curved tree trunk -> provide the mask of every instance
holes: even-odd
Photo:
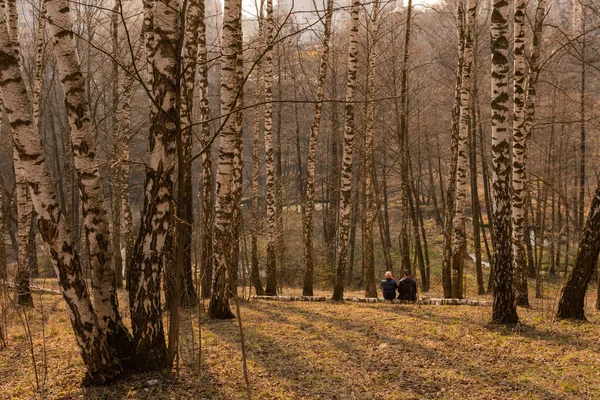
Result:
[[[91,303],[86,283],[82,276],[81,266],[60,207],[58,203],[53,180],[50,175],[49,165],[45,158],[39,134],[36,130],[31,111],[31,106],[21,74],[18,60],[12,49],[4,13],[0,13],[0,51],[3,61],[0,67],[0,93],[5,104],[7,114],[12,130],[16,150],[27,174],[28,185],[31,189],[32,204],[38,215],[38,227],[43,238],[50,248],[54,267],[63,296],[67,304],[72,327],[86,368],[89,381],[103,383],[116,377],[121,371],[119,359],[113,346],[108,346]]]
[[[352,176],[355,125],[354,120],[354,97],[358,65],[358,32],[360,5],[360,0],[353,0],[351,11],[351,23],[349,40],[347,70],[345,116],[343,149],[339,203],[339,220],[337,234],[336,277],[334,288],[333,300],[338,301],[343,300],[344,283],[347,258],[350,222],[352,209],[351,202],[352,185],[353,181]],[[348,281],[352,284],[352,278]]]
[[[162,369],[166,363],[166,348],[163,328],[160,295],[160,284],[164,251],[170,240],[171,233],[173,178],[176,148],[176,138],[180,131],[178,103],[179,93],[178,80],[181,62],[177,44],[179,39],[180,16],[178,0],[167,0],[154,3],[153,25],[160,28],[160,32],[153,38],[152,65],[152,92],[154,100],[151,110],[148,157],[144,190],[144,199],[138,236],[136,241],[132,265],[130,265],[130,307],[135,349],[134,363],[138,369]]]
[[[494,219],[493,226],[495,239],[493,260],[494,264],[494,298],[492,316],[492,323],[510,324],[518,322],[514,296],[511,233],[511,216],[510,183],[511,166],[510,161],[510,140],[508,105],[508,73],[509,69],[508,58],[508,4],[503,0],[494,0],[492,13],[491,36],[492,66],[492,85],[491,104],[492,120],[493,194],[493,209]]]
[[[600,182],[591,204],[591,208],[584,228],[582,232],[576,259],[573,267],[561,292],[561,296],[558,305],[557,318],[585,320],[585,295],[589,284],[595,271],[599,253],[600,253]]]
[[[70,137],[73,148],[74,160],[81,200],[86,236],[86,241],[92,274],[92,289],[94,310],[98,313],[100,328],[106,331],[108,344],[116,348],[119,355],[125,357],[130,354],[131,337],[120,317],[115,285],[115,276],[111,263],[110,235],[108,217],[105,206],[98,161],[96,159],[93,128],[87,101],[84,81],[72,31],[73,24],[67,0],[47,0],[46,4],[58,67],[65,93],[65,106],[67,110],[70,129]]]
[[[329,60],[331,26],[333,14],[333,0],[328,0],[326,14],[319,69],[317,93],[314,112],[313,122],[310,129],[309,145],[305,187],[305,198],[303,227],[305,273],[303,287],[303,296],[313,296],[313,285],[314,267],[312,237],[313,233],[314,189],[314,179],[316,160],[316,147],[320,129],[321,115],[324,96]]]

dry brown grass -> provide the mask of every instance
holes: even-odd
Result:
[[[413,305],[253,302],[242,304],[242,311],[247,345],[250,380],[254,399],[596,399],[600,393],[600,314],[588,309],[589,324],[552,321],[553,298],[546,298],[543,305],[538,300],[530,310],[518,309],[523,324],[513,327],[489,326],[490,309],[486,307],[452,306],[417,306]],[[80,385],[84,372],[61,296],[35,295],[37,307],[29,313],[39,371],[42,345],[41,323],[42,313],[45,317],[48,378],[45,384],[45,396],[52,399],[88,398],[93,399],[141,398],[148,399],[243,399],[245,387],[242,373],[239,334],[236,321],[202,321],[202,359],[198,364],[197,327],[197,310],[183,314],[181,343],[182,353],[179,377],[155,374],[133,375],[105,387],[84,388]],[[0,399],[38,399],[27,341],[16,312],[13,308],[9,316],[8,348],[0,350]],[[144,387],[149,379],[159,379],[160,385]]]

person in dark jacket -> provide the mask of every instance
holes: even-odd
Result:
[[[396,290],[398,286],[397,282],[393,279],[392,272],[388,270],[385,274],[385,279],[381,281],[381,286],[383,294],[384,299],[391,300],[395,299],[396,294]]]
[[[417,300],[417,287],[416,280],[411,277],[411,271],[405,269],[404,276],[398,283],[399,292],[398,299],[402,300],[415,301]]]

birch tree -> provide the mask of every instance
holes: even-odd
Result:
[[[333,300],[339,301],[343,299],[344,282],[346,269],[350,222],[352,209],[351,204],[352,182],[352,170],[354,146],[355,123],[354,118],[354,105],[356,81],[358,65],[358,35],[360,0],[352,0],[351,21],[347,61],[346,99],[345,110],[344,135],[341,173],[337,238],[336,273]]]
[[[310,130],[309,144],[305,188],[305,199],[303,225],[304,254],[305,270],[303,289],[303,296],[313,296],[313,290],[314,265],[312,237],[313,233],[314,190],[314,179],[316,160],[316,146],[319,135],[322,109],[329,61],[331,26],[333,14],[333,0],[328,0],[327,5],[321,51],[317,85],[317,92],[315,104],[313,120]]]
[[[494,217],[493,226],[495,241],[493,261],[494,277],[494,298],[492,316],[492,323],[510,324],[518,322],[514,296],[511,233],[511,216],[510,181],[511,168],[510,159],[510,141],[508,105],[508,73],[509,69],[508,60],[508,3],[503,0],[494,0],[493,4],[491,24],[492,78],[491,109],[492,131],[492,152],[493,174],[492,180],[493,192],[493,211]]]
[[[176,44],[180,34],[180,5],[178,0],[167,0],[154,3],[153,24],[156,29],[153,39],[147,41],[153,42],[151,58],[153,104],[151,108],[148,156],[144,189],[144,198],[138,237],[136,241],[133,259],[130,269],[130,307],[137,367],[144,369],[160,369],[166,365],[166,349],[162,319],[160,295],[160,284],[163,261],[163,255],[171,229],[171,208],[176,147],[176,139],[180,131],[179,114],[176,100],[179,95],[178,79],[180,72],[181,59]]]
[[[587,220],[582,232],[577,254],[573,268],[569,274],[566,282],[562,289],[556,316],[562,319],[569,319],[586,320],[585,313],[585,295],[589,284],[595,271],[599,253],[600,253],[600,182],[593,198]]]
[[[466,200],[467,162],[467,157],[470,117],[471,77],[474,53],[473,48],[473,41],[475,33],[477,4],[477,0],[469,0],[466,16],[466,28],[464,32],[464,51],[461,84],[458,147],[458,156],[456,174],[456,194],[454,220],[454,239],[452,261],[452,298],[463,298],[463,280],[464,260],[466,256],[466,237],[464,212]]]
[[[224,7],[222,37],[221,85],[221,107],[222,123],[220,135],[219,157],[216,180],[216,189],[214,235],[214,259],[212,279],[211,298],[208,311],[211,318],[224,319],[233,318],[229,303],[228,288],[231,271],[232,240],[231,229],[233,212],[234,178],[234,156],[237,139],[236,103],[239,87],[237,68],[237,52],[237,30],[241,28],[240,17],[241,0],[225,0]]]
[[[6,209],[5,204],[6,203],[5,198],[4,189],[2,183],[0,183],[0,202],[0,281],[5,281],[8,279],[8,275],[6,259],[6,247],[5,242],[6,226],[5,219],[6,215],[5,210]]]
[[[72,30],[73,24],[67,0],[47,0],[46,4],[58,67],[65,94],[65,105],[68,117],[70,136],[74,157],[74,164],[77,176],[86,236],[86,241],[92,274],[92,283],[93,305],[99,317],[100,328],[106,331],[108,343],[116,348],[119,355],[126,356],[130,353],[131,336],[120,318],[115,285],[115,275],[111,263],[112,258],[110,246],[111,240],[108,217],[104,203],[104,197],[94,141],[94,134],[83,76],[81,70]]]
[[[260,277],[259,267],[258,246],[259,203],[259,175],[260,171],[259,156],[259,139],[261,123],[261,107],[257,106],[255,109],[254,123],[253,146],[252,183],[252,215],[251,238],[251,280],[257,295],[264,295],[264,291]],[[263,50],[264,20],[264,0],[261,0],[258,10],[258,31],[257,44],[259,49]],[[259,58],[256,63],[256,102],[261,103],[262,98],[263,76],[262,63]]]
[[[272,101],[273,71],[273,51],[272,49],[274,37],[273,6],[272,0],[267,0],[266,35],[266,40],[267,48],[265,53],[264,72],[265,106],[264,132],[265,140],[266,176],[266,200],[267,208],[266,212],[267,220],[267,257],[266,262],[267,278],[265,294],[269,295],[276,295],[277,287],[277,256],[276,252],[277,248],[277,225],[275,203],[275,165],[272,133],[273,131],[273,105]]]
[[[372,41],[369,56],[367,75],[367,97],[368,101],[366,105],[366,123],[364,153],[364,208],[363,245],[365,280],[365,297],[377,297],[377,289],[375,285],[375,261],[373,245],[373,227],[376,215],[375,204],[375,197],[373,179],[374,172],[373,161],[373,131],[375,104],[375,68],[377,56],[376,52],[379,8],[379,1],[375,0],[373,7],[371,25],[371,35]]]
[[[198,42],[198,89],[200,93],[200,143],[203,151],[201,158],[202,169],[201,184],[201,206],[202,210],[201,223],[201,273],[200,282],[202,298],[208,298],[210,294],[212,278],[212,271],[214,263],[213,256],[213,222],[214,218],[213,207],[214,201],[213,164],[210,146],[209,104],[208,95],[208,69],[205,14],[206,14],[205,1],[198,2],[199,9]]]
[[[32,204],[38,216],[38,226],[42,237],[48,245],[61,292],[67,304],[71,323],[83,361],[87,369],[87,378],[89,382],[103,383],[114,378],[120,373],[121,367],[115,348],[108,345],[91,302],[86,283],[82,276],[80,260],[75,250],[57,198],[56,191],[44,153],[39,134],[35,126],[31,110],[31,105],[19,66],[19,62],[11,46],[11,42],[4,13],[0,13],[0,56],[3,61],[0,67],[0,91],[11,128],[16,149],[27,175],[28,186],[31,190]]]
[[[464,4],[459,0],[457,12],[458,54],[454,101],[454,107],[452,111],[451,142],[451,158],[450,162],[444,216],[444,238],[442,266],[442,284],[445,298],[450,298],[452,295],[452,241],[454,229],[454,216],[456,200],[457,184],[457,171],[459,147],[459,128],[460,104],[460,94],[464,63]]]
[[[526,266],[526,252],[524,240],[525,187],[526,181],[525,167],[526,151],[526,140],[524,127],[525,121],[525,84],[526,78],[524,30],[525,10],[525,0],[516,0],[514,7],[514,76],[513,95],[512,164],[512,248],[514,267],[516,299],[516,304],[520,306],[529,306],[528,296]]]
[[[123,288],[123,261],[121,253],[121,218],[122,204],[121,200],[122,196],[121,192],[122,188],[121,182],[122,176],[122,156],[119,120],[121,116],[119,106],[119,91],[120,87],[119,82],[119,28],[120,0],[113,0],[113,6],[111,16],[112,62],[112,91],[111,95],[112,99],[111,122],[113,141],[112,189],[112,228],[111,233],[112,241],[113,267],[115,276],[116,288]]]

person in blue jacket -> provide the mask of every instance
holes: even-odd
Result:
[[[391,300],[395,299],[398,286],[397,282],[394,279],[391,271],[387,271],[385,274],[385,279],[381,281],[381,286],[383,294],[384,299]]]

